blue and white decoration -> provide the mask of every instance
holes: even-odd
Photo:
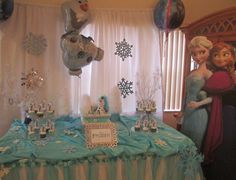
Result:
[[[126,96],[130,95],[128,94],[133,94],[133,92],[132,88],[133,82],[129,82],[126,80],[124,79],[126,78],[122,78],[120,82],[117,84],[119,89],[120,89],[122,97],[125,98],[126,98]]]
[[[119,42],[115,42],[116,48],[115,56],[116,55],[117,55],[122,58],[122,60],[123,62],[126,58],[131,57],[132,57],[131,50],[133,46],[134,45],[129,45],[126,41],[124,37],[123,41]]]

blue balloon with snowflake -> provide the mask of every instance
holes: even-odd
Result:
[[[116,50],[115,55],[119,55],[117,56],[121,57],[121,58],[123,62],[126,58],[131,57],[132,57],[131,50],[133,46],[133,45],[128,44],[125,39],[124,37],[123,41],[119,42],[115,42],[116,48]]]
[[[132,88],[133,82],[125,80],[125,78],[122,78],[120,82],[117,84],[119,89],[120,89],[121,93],[121,95],[123,98],[127,98],[125,97],[131,94],[133,94],[133,92]]]

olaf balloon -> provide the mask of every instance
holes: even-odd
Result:
[[[73,1],[68,1],[62,4],[62,11],[65,23],[65,31],[66,33],[61,36],[61,45],[63,62],[65,66],[69,69],[69,74],[72,75],[79,76],[82,72],[82,67],[87,65],[94,60],[98,61],[102,60],[104,54],[103,50],[95,46],[91,37],[86,37],[80,34],[80,32],[87,24],[91,16],[88,9],[88,4],[87,0],[71,0]]]
[[[88,8],[88,4],[87,0],[70,0],[72,1],[67,1],[62,4],[61,9],[62,7],[62,12],[65,23],[65,31],[67,32],[74,31],[74,30],[78,31],[82,30],[82,26],[83,28],[88,22],[91,16]]]
[[[93,44],[91,39],[79,34],[78,35],[76,31],[71,31],[62,35],[61,42],[61,47],[63,51],[63,62],[65,66],[69,69],[69,74],[78,76],[82,73],[82,69],[81,68],[89,64],[92,60],[96,60],[98,61],[102,60],[104,52],[102,49],[98,48]]]

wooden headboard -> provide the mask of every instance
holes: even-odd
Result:
[[[220,41],[224,41],[232,43],[234,42],[236,46],[236,7],[232,7],[221,11],[211,14],[192,23],[187,26],[179,28],[185,33],[186,41],[185,62],[185,76],[188,72],[189,74],[190,66],[190,54],[188,51],[187,46],[192,38],[199,35],[207,36],[211,41],[215,42]]]

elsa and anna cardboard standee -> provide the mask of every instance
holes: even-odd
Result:
[[[82,0],[78,1],[76,0],[67,1],[62,4],[62,12],[65,23],[65,33],[61,37],[61,45],[63,62],[65,66],[69,69],[69,75],[79,76],[82,72],[82,67],[83,67],[91,63],[92,60],[101,61],[104,55],[104,51],[100,48],[99,48],[93,43],[93,39],[90,37],[86,37],[79,32],[88,24],[91,17],[89,11],[88,4],[87,0]]]

